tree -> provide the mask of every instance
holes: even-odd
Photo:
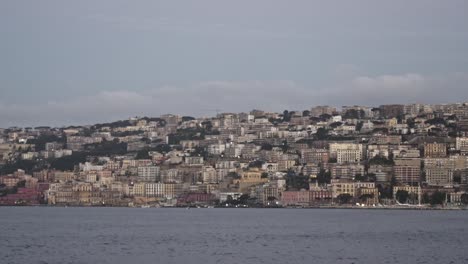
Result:
[[[227,175],[227,177],[230,177],[234,179],[240,179],[241,177],[238,173],[234,172],[229,172]]]
[[[51,162],[51,168],[52,168],[63,171],[69,171],[74,170],[75,166],[86,161],[86,154],[81,152],[74,152],[72,155],[63,157],[55,160]]]
[[[395,186],[397,183],[395,175],[392,175],[390,183],[391,187]]]
[[[190,116],[183,116],[182,118],[182,122],[191,121],[191,120],[195,120],[195,118]]]
[[[392,187],[393,186],[387,185],[378,184],[377,187],[380,194],[380,198],[383,199],[391,199],[393,198]]]
[[[340,122],[334,122],[329,125],[331,128],[336,128],[342,125],[344,123]]]
[[[263,164],[263,161],[259,160],[255,160],[251,162],[250,162],[248,166],[250,168],[261,168]]]
[[[465,204],[463,205],[468,205],[468,193],[465,193],[461,195],[461,203]]]
[[[22,180],[20,181],[16,184],[17,189],[18,188],[24,188],[26,184],[26,180]]]
[[[272,150],[273,146],[271,144],[267,143],[263,143],[261,146],[261,150],[268,150],[268,151]]]
[[[351,195],[347,193],[344,193],[337,196],[338,201],[339,199],[340,204],[346,204],[350,202],[352,198],[352,196]]]
[[[374,195],[372,194],[362,194],[359,198],[362,203],[367,203],[368,200],[374,198]]]
[[[292,114],[287,110],[284,110],[283,113],[283,122],[289,122],[291,118]]]
[[[408,191],[402,190],[398,190],[396,194],[396,198],[399,203],[406,203],[409,197],[409,195]]]
[[[370,159],[369,162],[370,165],[394,165],[394,163],[391,159],[387,159],[386,157],[378,155],[376,155],[376,156]]]
[[[170,145],[166,144],[160,144],[156,146],[154,150],[160,153],[167,153],[171,151],[172,149]]]
[[[151,159],[151,157],[150,157],[148,149],[145,149],[138,151],[136,157],[134,158],[138,160],[143,159]]]
[[[362,129],[364,122],[360,121],[356,124],[356,131],[360,131]]]
[[[268,173],[267,172],[263,172],[261,175],[261,178],[268,178]]]
[[[64,143],[65,141],[65,137],[61,137],[54,135],[49,135],[43,134],[39,136],[36,139],[28,140],[28,144],[35,144],[35,150],[37,151],[41,151],[45,150],[45,147],[46,143],[53,142],[57,142]]]
[[[425,204],[430,203],[430,197],[428,193],[424,193],[422,197],[422,201],[421,202]]]
[[[298,175],[293,172],[294,171],[289,171],[287,175],[286,176],[286,184],[288,188],[288,190],[291,189],[299,190],[304,189],[308,190],[309,188],[309,178],[306,176],[302,175]]]
[[[332,116],[328,114],[323,114],[319,116],[320,119],[324,121],[326,121],[330,119],[331,117],[332,119]]]
[[[374,182],[376,181],[376,174],[372,173],[368,173],[367,176],[367,181]]]
[[[324,140],[328,138],[328,131],[324,128],[320,127],[322,128],[318,128],[316,134],[316,138],[319,140]]]
[[[272,202],[276,200],[277,198],[273,196],[268,196],[267,199],[267,201]]]
[[[433,205],[439,205],[443,204],[446,198],[446,194],[445,192],[435,191],[430,197],[430,204]]]
[[[329,184],[331,181],[331,172],[326,170],[322,168],[317,175],[317,180],[319,184]]]
[[[408,199],[411,204],[416,204],[419,198],[418,199],[418,194],[414,193],[410,193]]]
[[[250,197],[248,194],[242,194],[238,199],[239,203],[242,204],[247,204]]]
[[[367,180],[368,179],[364,176],[360,174],[356,174],[354,179],[355,181],[359,181],[362,182]]]

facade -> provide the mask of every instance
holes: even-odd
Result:
[[[426,177],[426,181],[428,185],[435,186],[443,186],[452,185],[453,183],[453,171],[452,169],[444,168],[439,168],[433,167],[435,168],[425,168]]]
[[[156,182],[160,180],[160,168],[157,166],[141,166],[143,167],[138,167],[138,177],[140,181],[149,182]]]
[[[468,151],[468,137],[457,137],[456,140],[456,150],[458,150],[463,153],[467,153]]]
[[[424,146],[424,156],[427,158],[439,158],[446,157],[447,155],[447,145],[444,143],[425,143]]]
[[[284,206],[309,206],[310,204],[310,195],[309,191],[303,190],[301,191],[286,191],[282,192],[281,200],[281,204]]]

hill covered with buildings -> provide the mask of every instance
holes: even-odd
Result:
[[[165,115],[155,118],[143,117],[102,124],[57,128],[45,127],[0,129],[0,205],[30,205],[41,204],[77,206],[213,206],[233,207],[328,206],[415,204],[462,206],[468,204],[468,104],[450,104],[434,105],[412,104],[408,105],[383,105],[378,107],[344,106],[339,110],[329,106],[317,106],[307,110],[276,113],[254,110],[248,113],[222,113],[210,118],[197,118],[189,116]]]

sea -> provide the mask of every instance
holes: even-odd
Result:
[[[153,208],[6,207],[0,207],[0,263],[36,263],[40,264],[53,263],[133,263],[188,263],[192,264],[221,263],[347,263],[468,263],[468,211],[444,210],[383,210],[349,209],[281,209]]]

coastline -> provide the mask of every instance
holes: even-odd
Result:
[[[9,208],[32,207],[61,208],[124,208],[147,209],[249,209],[251,210],[255,209],[259,210],[264,209],[285,209],[289,210],[294,209],[301,209],[305,210],[309,209],[335,209],[358,210],[412,210],[416,211],[425,210],[443,210],[441,211],[448,210],[457,210],[461,211],[468,210],[468,207],[443,207],[421,206],[375,206],[377,207],[369,206],[332,206],[334,205],[326,206],[316,206],[302,207],[298,206],[296,207],[292,206],[284,207],[218,207],[192,207],[158,206],[143,207],[139,206],[94,206],[72,205],[4,205],[0,205],[0,208],[11,207]]]

